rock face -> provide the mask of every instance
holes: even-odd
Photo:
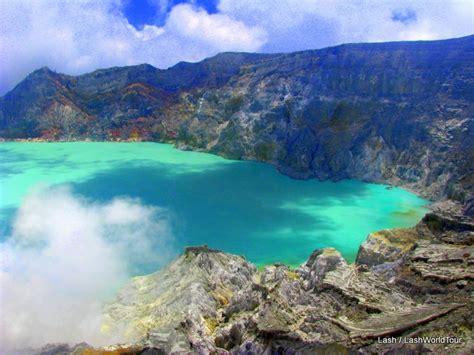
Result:
[[[304,287],[307,290],[313,289],[321,284],[327,273],[336,269],[339,267],[346,265],[346,262],[338,251],[333,248],[327,248],[314,251],[306,262],[297,271],[300,276],[305,280]]]
[[[160,347],[167,352],[186,352],[196,349],[209,352],[216,347],[209,336],[224,317],[223,310],[237,291],[249,287],[256,275],[256,268],[241,257],[222,253],[205,247],[186,248],[184,255],[156,274],[134,278],[131,283],[117,295],[117,302],[106,307],[103,331],[127,342],[143,340]]]
[[[365,242],[360,246],[356,259],[356,263],[360,265],[374,266],[388,262],[392,262],[398,260],[415,246],[416,239],[417,235],[415,231],[407,229],[393,229],[391,230],[383,230],[370,234]]]
[[[106,69],[75,77],[59,74],[45,68],[35,71],[0,100],[0,136],[7,139],[37,137],[49,140],[117,140],[122,139],[172,142],[180,147],[211,152],[235,159],[252,159],[271,163],[284,173],[297,178],[337,179],[351,178],[402,185],[413,189],[425,196],[435,199],[446,197],[465,201],[473,191],[474,133],[473,115],[474,91],[474,35],[460,39],[426,42],[407,42],[341,45],[336,47],[286,54],[258,54],[224,53],[197,63],[180,63],[168,70],[160,70],[148,65]]]
[[[129,344],[107,348],[116,351],[165,353],[274,354],[318,353],[345,354],[350,352],[367,353],[419,353],[431,351],[438,353],[471,353],[474,349],[474,301],[472,297],[474,273],[473,247],[474,221],[469,217],[451,213],[434,212],[429,214],[414,228],[373,233],[362,247],[355,264],[348,264],[335,249],[316,250],[300,268],[293,270],[282,264],[275,264],[258,271],[252,264],[239,257],[201,247],[189,248],[168,267],[154,274],[136,278],[118,294],[116,301],[105,308],[106,321],[103,328],[111,334],[119,332]],[[379,341],[393,337],[411,339],[421,337],[457,337],[459,342],[414,345]]]

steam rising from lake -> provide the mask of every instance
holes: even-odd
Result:
[[[110,341],[118,341],[110,334],[102,334],[100,330],[102,304],[113,295],[114,291],[138,270],[149,269],[154,270],[168,261],[175,253],[172,249],[174,239],[171,232],[170,217],[166,210],[144,205],[138,200],[127,198],[116,198],[106,203],[91,202],[73,194],[68,187],[40,188],[32,190],[24,200],[15,217],[12,232],[0,246],[0,308],[2,312],[0,319],[0,350],[4,351],[12,348],[41,347],[47,343],[60,342],[76,343],[84,341],[102,346]]]

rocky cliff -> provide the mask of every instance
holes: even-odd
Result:
[[[224,53],[197,63],[180,63],[166,70],[160,70],[148,65],[106,69],[75,77],[56,73],[46,68],[35,71],[0,100],[0,136],[6,139],[23,138],[39,138],[49,140],[149,140],[175,143],[180,147],[211,152],[235,159],[254,159],[271,163],[285,174],[299,178],[337,179],[351,178],[402,185],[432,199],[452,198],[465,202],[473,191],[474,133],[473,115],[474,89],[474,35],[463,38],[439,41],[350,44],[323,49],[284,54],[258,54]]]
[[[371,234],[361,247],[355,264],[348,264],[334,248],[316,250],[302,266],[293,271],[281,263],[259,270],[243,258],[203,247],[190,247],[170,265],[154,274],[134,278],[117,296],[114,302],[106,306],[103,331],[113,337],[120,336],[125,343],[102,349],[94,349],[83,344],[76,347],[50,346],[43,349],[45,354],[70,353],[158,354],[179,353],[220,354],[414,354],[430,352],[448,354],[471,354],[474,350],[474,302],[473,298],[474,260],[474,220],[461,214],[457,206],[445,206],[442,210],[429,213],[415,228],[384,231]],[[438,343],[428,343],[437,336]]]

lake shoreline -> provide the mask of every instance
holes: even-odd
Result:
[[[138,139],[122,139],[104,140],[82,139],[58,140],[51,140],[43,138],[22,138],[8,139],[0,137],[0,143],[16,142],[31,143],[59,143],[82,142],[109,143],[148,143],[167,144],[171,145],[176,149],[183,151],[190,151],[211,154],[228,160],[239,161],[247,161],[256,162],[272,166],[281,174],[296,180],[310,180],[314,179],[318,181],[331,181],[336,182],[341,180],[330,179],[322,180],[315,177],[307,177],[309,178],[297,177],[286,174],[279,169],[277,164],[265,161],[250,159],[234,159],[202,149],[198,149],[185,145],[180,144],[173,140],[167,141],[144,140]],[[420,197],[430,201],[426,206],[426,208],[431,210],[431,204],[438,202],[432,199],[420,190],[407,186],[404,184],[397,184],[390,181],[378,181],[354,179],[362,182],[385,185],[390,188],[396,187],[401,188]]]
[[[24,151],[27,155],[22,161],[32,154],[40,159],[41,164],[48,163],[47,173],[57,183],[69,181],[80,187],[78,192],[90,197],[99,196],[105,201],[112,199],[116,195],[130,194],[136,197],[140,196],[146,203],[166,206],[174,206],[173,210],[180,212],[183,208],[187,209],[187,222],[197,218],[208,221],[210,226],[215,223],[210,216],[199,216],[202,211],[190,208],[185,200],[175,206],[173,201],[176,197],[165,190],[158,194],[151,187],[160,181],[166,184],[179,184],[179,189],[186,191],[193,185],[199,192],[189,194],[198,198],[206,207],[221,225],[221,231],[212,229],[206,234],[207,228],[203,225],[197,228],[204,230],[197,243],[210,243],[212,247],[243,254],[258,264],[267,265],[278,261],[287,263],[292,266],[298,266],[303,262],[308,249],[313,249],[319,244],[318,240],[328,240],[327,244],[322,243],[321,247],[330,245],[340,249],[349,261],[355,260],[357,249],[369,234],[384,228],[401,227],[416,224],[427,211],[426,202],[422,203],[415,194],[381,184],[376,184],[353,180],[344,180],[336,182],[330,180],[322,181],[315,179],[295,179],[280,172],[273,166],[264,162],[237,160],[229,160],[214,154],[190,151],[191,155],[169,143],[141,142],[52,142],[48,141],[51,145],[37,152],[35,147],[27,145],[17,151]],[[140,184],[144,186],[138,189],[129,183],[126,188],[119,182],[122,177],[113,175],[96,180],[99,185],[95,186],[87,183],[88,180],[95,181],[95,170],[107,172],[109,168],[126,168],[130,175],[129,179],[135,179],[132,167],[136,158],[139,166],[147,167],[141,174],[147,179],[140,179]],[[223,163],[230,164],[221,166],[231,170],[234,163],[241,163],[239,170],[243,174],[240,178],[225,170],[213,172],[207,179],[204,175],[197,180],[190,175],[182,182],[180,171],[175,171],[177,167],[185,172],[200,171],[199,164],[202,159],[202,172],[209,168],[216,169]],[[217,206],[221,203],[214,189],[225,183],[224,191],[229,194],[231,205],[222,211]],[[270,249],[266,252],[264,246],[262,256],[258,256],[263,246],[268,240],[280,240],[278,250],[285,251],[282,255],[272,255]],[[230,240],[233,247],[228,250],[222,240],[216,237],[229,228],[237,228],[235,234]],[[241,217],[248,228],[237,233],[243,226],[224,212],[234,210],[245,212]],[[166,164],[171,163],[169,171],[164,171],[157,175],[153,171],[164,155],[171,154],[166,160]],[[330,235],[334,235],[333,229],[349,224],[338,233],[345,237],[345,242],[339,241],[330,242]],[[240,247],[236,248],[236,240],[243,237],[250,243],[250,254]],[[321,210],[320,199],[335,199],[336,204],[325,213],[326,206]],[[77,173],[66,170],[61,174],[61,165],[64,159],[64,164],[77,166]],[[301,245],[293,252],[294,246],[290,246],[290,241],[295,238],[303,238]],[[382,218],[379,216],[386,216],[387,222],[370,227],[374,223],[373,219]],[[365,195],[377,199],[365,207],[364,203]],[[80,160],[74,163],[74,156],[67,157],[77,150],[81,151],[81,155],[76,155]],[[197,242],[194,239],[185,239],[184,245],[180,242],[181,247]],[[252,203],[238,207],[243,196]],[[109,190],[107,178],[115,181],[113,190]],[[100,185],[110,191],[105,195],[101,196]],[[165,178],[163,174],[169,175],[169,173],[178,174],[177,178]],[[81,168],[82,164],[89,167],[84,176]],[[108,143],[125,144],[120,148],[116,148]],[[27,140],[27,143],[38,144],[47,143]],[[261,235],[257,228],[262,228],[265,234]],[[61,161],[55,163],[55,156],[60,157]],[[186,159],[185,166],[180,163],[182,158]],[[199,190],[208,185],[207,192]],[[360,217],[353,216],[353,211],[359,213]],[[114,163],[108,167],[107,159]],[[272,200],[276,197],[282,199],[278,202]],[[15,140],[12,144],[26,142]],[[320,220],[320,225],[310,226]],[[207,195],[214,196],[207,202]],[[380,211],[370,205],[381,207]],[[89,162],[99,161],[91,166]],[[186,167],[189,161],[191,171]],[[59,169],[55,174],[51,169]],[[72,172],[76,177],[68,177]],[[257,246],[258,240],[264,243]],[[163,202],[163,193],[167,196]],[[357,228],[361,228],[365,231],[361,232]],[[210,241],[208,234],[213,236]],[[218,174],[225,174],[220,178]],[[354,252],[347,252],[350,248]],[[264,196],[258,197],[263,192]],[[305,238],[311,238],[304,242]],[[306,201],[310,196],[311,200]],[[52,161],[55,165],[51,166]]]

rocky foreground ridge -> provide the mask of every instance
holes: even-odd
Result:
[[[170,265],[154,274],[134,278],[117,296],[116,301],[105,308],[104,332],[122,336],[127,343],[103,349],[94,349],[83,344],[76,347],[52,346],[43,349],[43,354],[71,353],[82,354],[104,353],[151,354],[186,353],[217,354],[361,354],[369,353],[410,354],[429,352],[452,354],[472,354],[474,350],[474,287],[474,219],[462,214],[456,205],[445,203],[442,209],[428,213],[415,228],[386,230],[371,234],[360,248],[355,264],[348,264],[335,249],[330,248],[314,251],[304,265],[294,270],[280,263],[259,270],[244,258],[203,247],[190,247]],[[436,344],[409,344],[410,340],[420,337],[440,337],[446,340]],[[407,339],[407,343],[398,343],[399,338]],[[387,343],[394,336],[397,343]]]
[[[183,148],[206,151],[234,159],[250,159],[268,162],[289,176],[300,178],[334,179],[353,178],[367,181],[388,183],[410,188],[425,197],[437,200],[447,197],[463,202],[473,193],[474,149],[474,36],[438,41],[349,44],[323,49],[284,54],[223,53],[198,63],[180,63],[164,71],[147,65],[105,69],[78,76],[68,76],[43,68],[33,72],[0,100],[0,139],[34,138],[46,140],[139,140],[171,142]]]

